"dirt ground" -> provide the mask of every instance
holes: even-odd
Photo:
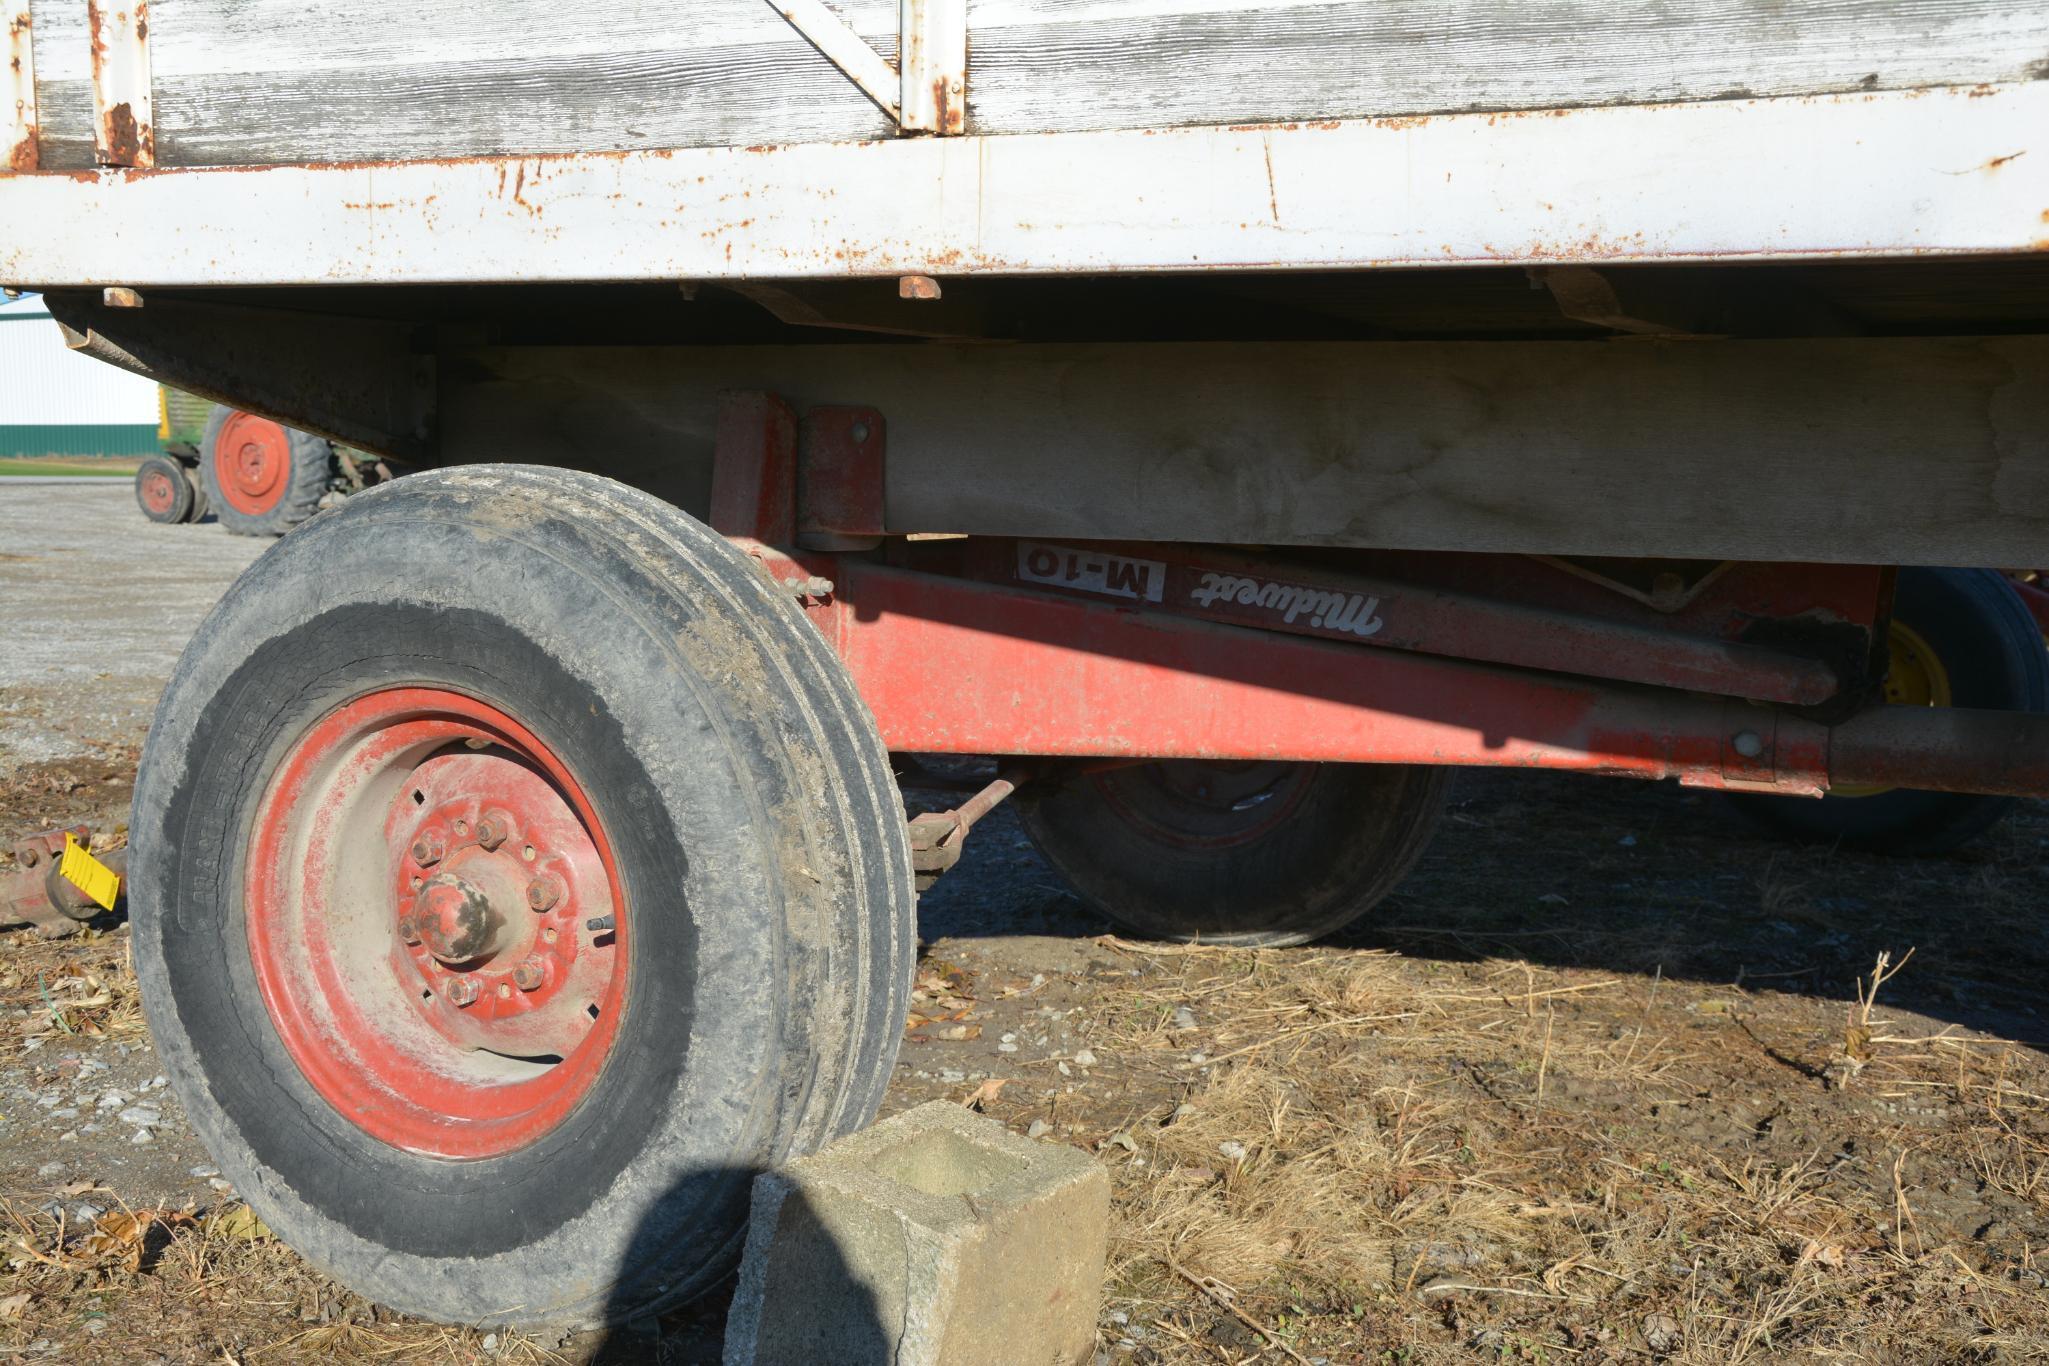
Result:
[[[1099,1362],[1778,1361],[2008,1362],[2049,1359],[2049,1183],[2048,954],[2035,923],[2049,886],[2049,808],[2033,804],[1958,856],[1907,862],[1763,840],[1713,797],[1668,787],[1517,774],[1468,774],[1423,865],[1369,924],[1313,947],[1257,952],[1162,947],[1124,940],[1067,894],[1004,811],[976,829],[959,868],[923,899],[918,993],[887,1109],[942,1097],[973,1104],[1017,1130],[1091,1151],[1112,1170],[1115,1220]],[[0,1361],[715,1361],[722,1308],[715,1300],[662,1322],[563,1340],[439,1327],[386,1314],[302,1264],[225,1188],[159,1083],[118,925],[61,941],[0,937]],[[148,706],[200,612],[262,546],[203,528],[148,527],[120,489],[0,488],[0,835],[84,819],[119,840]]]

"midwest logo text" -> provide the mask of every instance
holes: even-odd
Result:
[[[1378,616],[1379,598],[1206,571],[1189,595],[1193,602],[1206,607],[1219,602],[1278,612],[1285,623],[1291,624],[1306,616],[1308,626],[1370,637],[1383,629],[1384,621]]]

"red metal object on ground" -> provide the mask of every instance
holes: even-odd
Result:
[[[212,456],[222,494],[237,511],[258,517],[274,509],[289,487],[292,469],[290,436],[278,422],[238,410],[229,416],[217,436]]]
[[[609,844],[586,795],[542,739],[496,708],[449,690],[401,687],[371,694],[332,713],[294,746],[257,813],[247,892],[251,952],[260,991],[287,1049],[322,1096],[369,1134],[395,1146],[448,1158],[481,1158],[522,1147],[560,1123],[586,1094],[616,1036],[625,996],[628,916]]]
[[[47,937],[60,937],[74,932],[104,909],[63,877],[59,870],[68,833],[80,846],[91,847],[91,832],[86,826],[40,832],[15,843],[13,851],[17,871],[0,876],[0,924],[29,923]],[[118,874],[125,873],[125,848],[95,855],[101,862]]]

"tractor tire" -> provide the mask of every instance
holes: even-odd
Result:
[[[179,461],[181,475],[192,492],[193,503],[189,521],[196,523],[206,520],[211,511],[211,504],[206,492],[201,472],[196,464],[189,464]]]
[[[331,442],[250,413],[215,404],[209,416],[200,445],[201,483],[221,525],[232,534],[279,537],[314,515],[333,483],[335,458]]]
[[[882,1100],[907,1010],[915,929],[910,852],[898,794],[874,721],[817,631],[724,539],[671,505],[593,474],[477,464],[371,488],[279,542],[242,575],[194,635],[159,706],[140,767],[129,869],[135,964],[165,1073],[213,1159],[273,1230],[340,1281],[396,1309],[448,1322],[591,1326],[640,1318],[704,1290],[732,1265],[754,1174],[866,1124]]]
[[[195,519],[193,488],[179,462],[166,455],[153,455],[144,459],[136,472],[134,490],[137,504],[147,519],[160,524],[181,524]]]
[[[1900,571],[1895,598],[1885,699],[1890,703],[2032,711],[2049,710],[2049,657],[2034,619],[2004,576],[1987,569],[1907,568]],[[1900,789],[1837,790],[1820,800],[1752,794],[1731,795],[1738,811],[1771,834],[1799,841],[1910,855],[1947,853],[1988,830],[2014,807],[2016,798]]]
[[[1402,880],[1430,841],[1444,806],[1449,770],[1427,766],[1170,761],[1097,771],[1029,785],[1019,793],[1020,821],[1043,855],[1083,899],[1109,918],[1147,938],[1257,947],[1299,944],[1335,932],[1366,914]]]

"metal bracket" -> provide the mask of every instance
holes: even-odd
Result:
[[[88,0],[96,160],[102,166],[143,169],[155,166],[152,82],[148,40],[149,0],[135,0],[126,8],[114,9],[98,0]]]
[[[896,122],[902,131],[958,135],[965,132],[966,0],[901,0],[900,63],[894,67],[821,0],[769,0],[781,15]]]
[[[942,812],[917,814],[910,819],[909,832],[916,889],[921,892],[928,890],[942,875],[959,862],[966,837],[973,825],[1015,791],[1030,776],[1022,767],[1004,770],[998,778],[957,808]]]

